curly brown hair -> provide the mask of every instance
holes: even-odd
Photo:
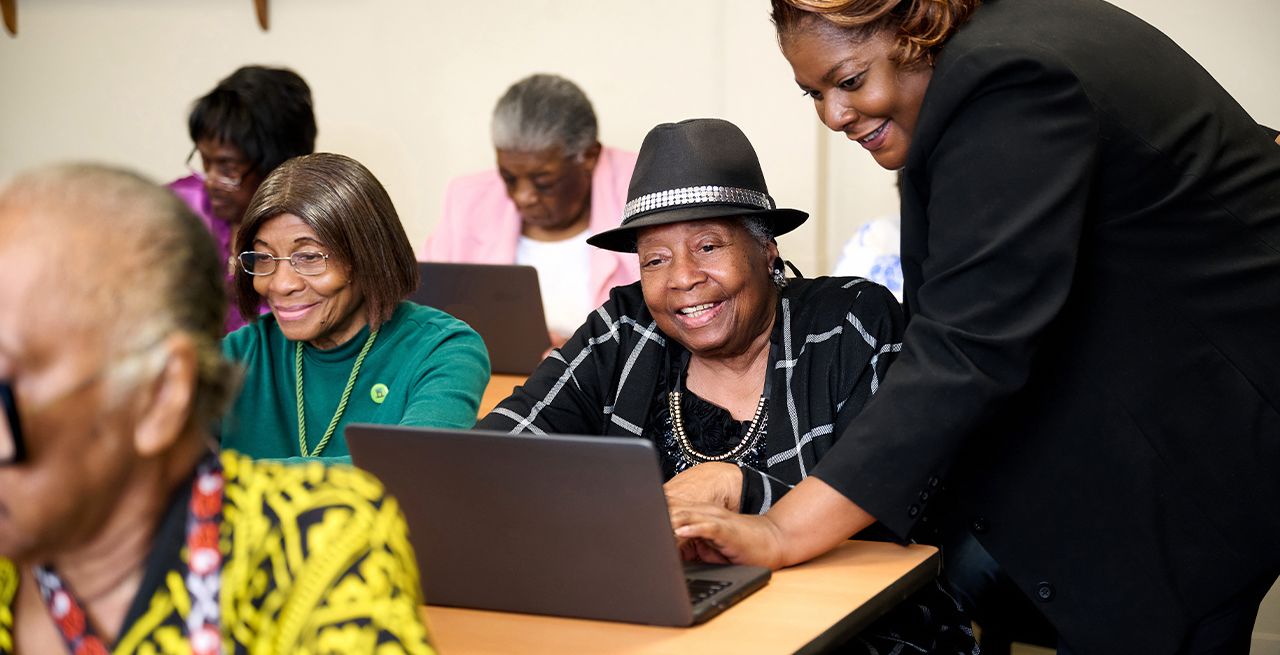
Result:
[[[967,21],[980,4],[982,0],[772,0],[772,18],[780,40],[787,34],[798,28],[808,18],[815,16],[850,32],[857,38],[866,38],[884,29],[892,29],[896,35],[896,47],[890,58],[903,67],[921,64],[931,65],[945,43],[959,27]]]

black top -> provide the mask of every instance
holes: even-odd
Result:
[[[738,463],[743,472],[742,511],[761,513],[808,474],[880,386],[888,366],[900,348],[898,340],[901,317],[896,299],[883,287],[859,278],[793,279],[780,295],[771,341],[777,344],[777,361],[768,374],[770,417],[761,460]],[[478,423],[478,428],[501,431],[649,437],[662,448],[669,422],[655,403],[665,404],[672,364],[685,356],[685,348],[659,331],[645,304],[639,283],[612,289],[609,301],[590,315],[587,321],[564,345],[541,363],[527,381]],[[707,416],[712,433],[690,437],[717,441],[715,417]],[[739,428],[721,424],[729,441]],[[692,412],[710,411],[690,399]],[[706,449],[717,452],[709,440]]]
[[[1100,0],[987,0],[945,45],[937,60],[912,138],[902,182],[902,262],[909,319],[902,352],[883,387],[813,472],[900,534],[908,534],[931,501],[931,482],[949,475],[959,526],[973,526],[982,545],[1048,616],[1075,652],[1172,654],[1190,625],[1280,568],[1280,410],[1280,149],[1202,67],[1153,27]]]
[[[728,410],[703,399],[688,390],[683,373],[687,373],[687,360],[673,353],[659,372],[643,436],[656,444],[660,454],[664,480],[669,478],[701,462],[683,449],[675,435],[669,409],[669,392],[681,391],[681,411],[686,437],[694,449],[700,453],[715,456],[727,453],[739,445],[751,427],[751,420],[737,421]],[[764,431],[753,435],[753,444],[745,452],[730,461],[757,470],[767,469],[764,459],[769,409],[767,405],[763,419]]]
[[[186,566],[181,560],[193,482],[197,471],[193,469],[192,474],[178,484],[171,495],[168,506],[152,539],[152,548],[146,559],[143,577],[138,590],[130,605],[118,634],[124,635],[133,624],[148,610],[151,600],[164,581],[168,571],[181,570],[185,576]],[[216,457],[210,453],[207,458]]]

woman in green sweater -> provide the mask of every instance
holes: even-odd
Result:
[[[341,155],[321,153],[291,159],[270,174],[253,197],[235,241],[236,305],[248,320],[264,301],[272,310],[224,338],[223,352],[245,368],[244,386],[222,426],[222,445],[259,458],[315,457],[350,458],[342,428],[352,422],[467,428],[472,427],[489,374],[488,354],[480,337],[464,323],[440,311],[403,300],[418,286],[417,268],[411,247],[391,201],[381,184],[362,164]]]

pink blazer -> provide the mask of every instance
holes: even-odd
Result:
[[[504,184],[496,169],[453,179],[446,189],[442,216],[435,230],[419,253],[419,258],[425,261],[514,264],[521,224],[518,212],[506,193]],[[589,230],[594,234],[619,225],[631,174],[636,162],[636,154],[604,147],[593,175]],[[629,284],[640,279],[636,254],[592,249],[590,263],[590,283],[596,305],[604,304],[612,287]]]

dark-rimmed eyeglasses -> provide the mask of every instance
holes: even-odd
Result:
[[[242,165],[243,170],[236,172],[231,165],[225,162],[217,161],[209,165],[201,154],[201,166],[198,168],[192,163],[199,152],[198,148],[193,148],[185,162],[187,169],[194,175],[203,181],[207,181],[216,186],[232,191],[238,190],[252,168],[247,164]]]
[[[20,422],[18,417],[16,403],[11,382],[4,380],[0,380],[0,466],[21,462],[24,458],[25,451]]]
[[[276,271],[278,261],[288,261],[294,270],[301,275],[312,276],[324,273],[327,269],[328,254],[315,251],[298,251],[287,257],[276,257],[268,253],[253,251],[247,251],[239,254],[237,258],[242,269],[249,275],[260,276],[270,275]]]

